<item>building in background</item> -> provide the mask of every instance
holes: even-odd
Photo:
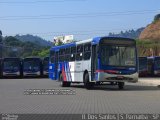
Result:
[[[63,36],[58,36],[54,37],[54,42],[56,46],[59,45],[73,42],[74,40],[74,36],[72,35],[67,35]]]

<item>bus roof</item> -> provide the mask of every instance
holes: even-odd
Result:
[[[147,60],[147,57],[145,56],[141,56],[137,58],[146,58]]]
[[[119,37],[109,37],[103,36],[105,37],[96,37],[92,39],[88,39],[79,41],[72,43],[65,44],[60,46],[55,46],[50,49],[50,50],[59,51],[59,49],[64,48],[75,46],[79,44],[88,43],[86,42],[91,42],[91,44],[94,44],[92,45],[97,44],[99,43],[101,39],[117,40],[123,40],[121,39],[126,40],[136,41],[134,39]]]
[[[23,60],[28,59],[42,59],[39,57],[25,57],[27,58],[23,58]]]
[[[22,58],[16,57],[6,57],[1,60],[9,60],[7,59],[11,60],[9,59],[17,60]]]
[[[123,40],[121,39],[125,40],[129,40],[134,41],[136,40],[130,38],[116,37],[109,37],[103,36],[105,37],[97,37],[93,38],[92,43],[93,44],[98,44],[102,38],[103,39],[116,40]]]
[[[60,46],[55,46],[50,49],[50,50],[59,51],[59,49],[63,48],[72,47],[76,45],[75,43],[67,43],[69,44],[65,44]]]

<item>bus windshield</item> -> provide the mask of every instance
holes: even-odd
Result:
[[[39,70],[39,61],[34,59],[32,60],[25,60],[24,63],[24,69],[30,69]]]
[[[10,69],[14,70],[18,70],[19,68],[19,62],[15,61],[4,61],[4,70],[10,70]]]
[[[134,46],[128,46],[124,45],[126,46],[118,45],[102,45],[100,49],[101,49],[101,61],[102,65],[117,66],[136,66],[136,51]]]

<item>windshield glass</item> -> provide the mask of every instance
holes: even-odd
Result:
[[[118,66],[135,66],[136,64],[136,60],[135,47],[129,46],[112,45],[110,45],[106,46],[102,45],[104,46],[101,46],[101,59],[102,65]]]
[[[147,69],[147,58],[139,58],[139,70]]]
[[[8,70],[12,69],[17,70],[19,69],[19,62],[15,61],[4,61],[4,70]]]
[[[40,65],[38,60],[25,60],[24,65],[24,69],[32,69],[39,70],[39,65]]]

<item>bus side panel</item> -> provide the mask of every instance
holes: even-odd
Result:
[[[53,80],[57,80],[55,78],[54,65],[55,64],[49,64],[49,78]]]
[[[83,72],[84,74],[83,67],[83,61],[76,61],[75,64],[75,82],[83,82]]]
[[[72,83],[73,82],[75,82],[75,62],[69,62],[70,74]]]
[[[70,71],[71,67],[71,64],[70,66],[69,62],[64,62],[63,66],[62,67],[62,73],[64,81],[72,81],[72,80],[71,69]]]

